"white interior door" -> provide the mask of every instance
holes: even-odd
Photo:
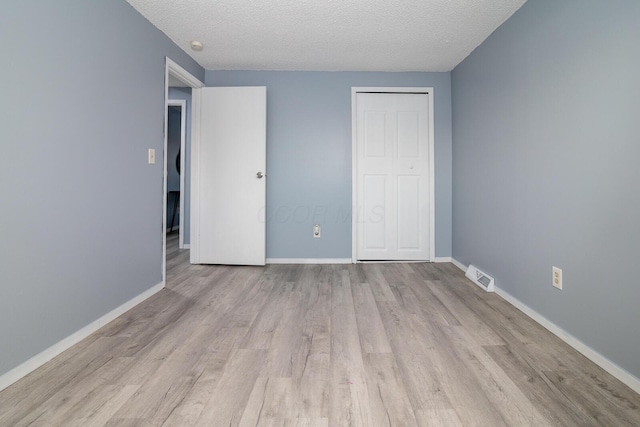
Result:
[[[210,87],[194,90],[194,114],[200,114],[200,125],[192,145],[192,191],[191,262],[201,264],[265,265],[265,222],[264,218],[266,201],[266,87]]]
[[[356,221],[357,233],[357,260],[429,260],[430,227],[429,138],[429,95],[421,93],[356,93],[356,152],[357,160],[356,183],[358,216]]]

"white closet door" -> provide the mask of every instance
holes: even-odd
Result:
[[[356,99],[357,201],[358,214],[357,223],[357,260],[429,260],[429,151],[428,147],[429,133],[429,94],[399,93],[358,93]]]

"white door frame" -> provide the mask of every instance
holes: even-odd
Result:
[[[180,181],[179,212],[179,247],[180,249],[184,248],[184,199],[185,177],[185,172],[186,136],[186,100],[178,99],[168,99],[168,106],[181,107],[180,152],[180,172],[179,177]]]
[[[428,97],[429,112],[428,116],[429,126],[428,144],[429,166],[429,261],[435,260],[435,172],[434,149],[434,91],[433,87],[352,87],[352,198],[352,263],[357,263],[357,229],[358,213],[357,170],[358,163],[357,150],[357,117],[356,102],[358,93],[405,93],[424,94]]]
[[[169,75],[175,77],[193,89],[204,87],[204,83],[199,80],[194,76],[168,57],[166,57],[165,67],[164,120],[163,165],[163,182],[162,191],[163,209],[162,230],[162,251],[161,270],[163,287],[166,283],[166,236],[167,214],[167,162],[168,160],[166,155],[168,147],[167,131],[168,113],[168,105]],[[195,117],[192,113],[191,117],[192,129],[197,125],[199,127],[199,117]],[[181,193],[181,200],[183,199]]]

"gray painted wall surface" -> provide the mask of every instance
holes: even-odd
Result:
[[[0,374],[6,372],[148,289],[161,282],[162,236],[162,168],[165,54],[198,77],[204,79],[204,70],[123,0],[97,1],[68,0],[27,2],[10,0],[3,2],[0,17],[0,50],[4,61],[0,71],[0,90],[5,99],[0,137],[3,152],[0,158],[0,181],[2,185],[2,220],[0,227]],[[155,165],[147,165],[147,148],[155,148],[159,156]]]
[[[185,244],[190,244],[190,177],[191,155],[191,130],[192,88],[169,87],[169,99],[186,100],[186,135],[184,161],[185,166],[184,177],[184,193],[180,196],[184,198],[184,223],[183,238]],[[171,221],[169,217],[167,221]]]
[[[213,71],[207,70],[205,82],[206,86],[267,86],[267,258],[351,258],[351,163],[352,159],[351,106],[351,87],[364,86],[434,86],[435,144],[436,256],[446,257],[451,255],[451,118],[450,73],[382,73],[350,72],[317,72]],[[322,236],[319,240],[312,237],[312,227],[316,222],[322,226]]]
[[[465,264],[473,263],[495,276],[497,285],[633,375],[640,378],[640,282],[636,273],[640,251],[640,166],[640,78],[640,2],[633,0],[600,1],[596,0],[530,0],[452,72],[453,104],[453,257]],[[557,290],[551,286],[551,265],[563,268],[564,291]]]

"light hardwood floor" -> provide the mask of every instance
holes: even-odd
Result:
[[[498,296],[482,292],[450,264],[272,265],[265,267],[190,266],[187,252],[176,249],[177,231],[169,238],[168,287],[12,386],[0,393],[0,426],[325,426],[640,426],[640,396],[556,338]]]

